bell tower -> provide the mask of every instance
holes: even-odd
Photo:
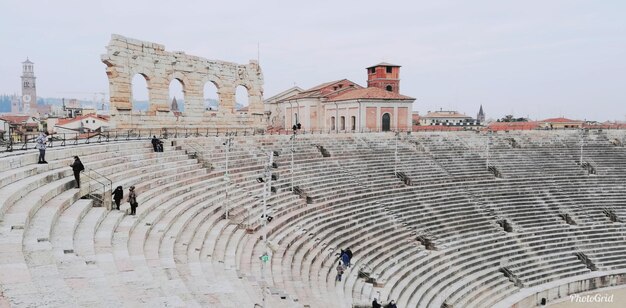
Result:
[[[400,66],[383,62],[367,68],[368,77],[367,84],[368,87],[375,87],[399,94],[399,81],[400,83],[399,74]]]
[[[36,78],[34,74],[34,63],[27,58],[26,61],[22,62],[23,68],[23,72],[21,77],[22,85],[22,96],[21,98],[25,111],[29,106],[31,110],[36,109],[37,102],[36,89],[36,84],[35,82]],[[28,107],[25,106],[28,105]]]

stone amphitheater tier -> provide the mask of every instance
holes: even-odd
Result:
[[[169,139],[163,153],[153,153],[148,141],[105,143],[48,149],[49,164],[38,164],[35,150],[0,154],[0,307],[253,307],[262,305],[265,297],[265,307],[366,307],[375,297],[385,303],[393,299],[402,307],[533,307],[575,293],[623,284],[626,273],[626,152],[624,131],[590,131],[584,133],[581,161],[581,132],[534,131],[496,134],[465,132],[399,134],[390,133],[282,136],[270,135],[234,137],[227,156],[224,137]],[[112,180],[114,187],[136,185],[139,204],[136,216],[130,216],[127,202],[120,211],[93,206],[92,200],[84,198],[91,180],[83,177],[82,189],[75,189],[69,164],[73,155],[79,155],[85,165]],[[269,152],[274,158],[272,192],[266,202],[272,218],[266,228],[271,248],[269,262],[263,264],[259,257],[266,251],[261,220],[264,183],[258,180],[266,169]],[[349,246],[355,255],[341,282],[335,281],[337,253]],[[225,179],[227,159],[230,180]],[[294,168],[291,172],[292,146]]]

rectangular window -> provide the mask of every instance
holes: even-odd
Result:
[[[387,66],[386,69],[386,73],[392,73],[392,67],[391,66]]]
[[[370,74],[375,74],[376,71],[374,67],[372,68],[370,68]]]

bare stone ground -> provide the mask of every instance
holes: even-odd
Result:
[[[552,308],[611,308],[615,307],[618,308],[626,307],[626,289],[622,286],[617,288],[611,289],[607,289],[600,291],[588,292],[579,294],[581,298],[587,296],[592,299],[597,295],[599,295],[599,298],[605,299],[609,296],[613,295],[612,302],[580,302],[572,301],[570,296],[564,298],[559,302],[549,305]]]

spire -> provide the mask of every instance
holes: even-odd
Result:
[[[174,97],[171,104],[171,111],[179,111],[179,109],[176,98],[175,99],[175,95]]]
[[[478,122],[483,123],[485,122],[485,116],[482,105],[481,103],[477,117]]]

